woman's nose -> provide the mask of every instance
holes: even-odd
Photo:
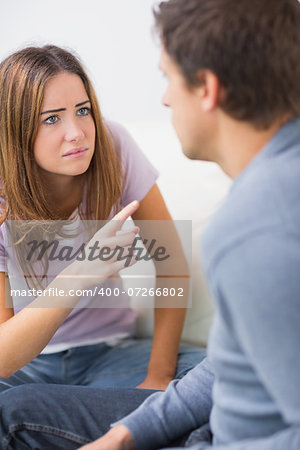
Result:
[[[83,139],[85,135],[84,132],[81,127],[80,124],[76,123],[76,120],[72,120],[71,122],[70,120],[66,126],[65,139],[65,140],[69,142],[75,141],[73,142],[75,142],[79,141]]]

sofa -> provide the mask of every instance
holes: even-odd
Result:
[[[169,121],[131,122],[124,124],[148,158],[159,171],[160,175],[157,183],[163,195],[168,208],[174,220],[192,220],[192,252],[191,271],[192,275],[190,284],[191,292],[191,303],[188,309],[181,341],[202,346],[206,346],[209,329],[213,315],[213,305],[204,279],[199,251],[200,242],[202,233],[214,212],[222,202],[230,187],[231,181],[216,164],[202,161],[191,161],[182,154],[181,148],[172,126]],[[132,307],[138,312],[137,329],[137,335],[143,337],[151,337],[153,329],[153,309],[145,306],[143,299],[135,296],[132,300]],[[133,268],[123,270],[122,275],[125,287]],[[155,287],[154,277],[144,281],[146,287]],[[154,266],[151,262],[152,270],[155,274]]]

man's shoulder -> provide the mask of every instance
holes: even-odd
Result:
[[[205,233],[202,245],[205,265],[210,265],[213,259],[242,242],[249,241],[255,236],[276,232],[282,232],[299,234],[300,226],[300,203],[298,199],[300,190],[300,146],[298,146],[299,151],[295,151],[296,146],[288,151],[280,153],[270,158],[263,159],[256,165],[248,169],[236,179],[226,200],[214,216]]]

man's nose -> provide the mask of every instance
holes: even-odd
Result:
[[[169,98],[168,100],[168,95],[167,91],[163,94],[162,99],[162,101],[161,99],[163,105],[167,107],[170,107]]]

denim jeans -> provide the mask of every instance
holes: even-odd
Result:
[[[111,423],[117,421],[134,410],[150,395],[163,395],[162,392],[140,389],[102,389],[76,386],[28,384],[7,390],[0,395],[0,449],[5,450],[72,450],[98,438],[109,430]],[[199,445],[203,442],[203,448],[210,443],[210,435],[208,424],[191,434],[189,439],[187,434],[170,443],[167,449],[185,445]]]
[[[139,339],[132,338],[123,340],[117,347],[111,347],[103,343],[94,345],[72,348],[68,350],[52,354],[42,354],[7,379],[0,378],[0,393],[12,387],[30,383],[76,385],[104,388],[133,388],[143,381],[146,376],[152,342],[152,339]],[[179,348],[178,360],[175,378],[181,378],[205,357],[205,349],[183,344]]]
[[[28,384],[7,390],[0,395],[0,449],[5,450],[73,450],[100,437],[109,430],[111,423],[117,421],[134,410],[150,395],[162,395],[162,392],[140,389],[104,389],[76,386]],[[189,435],[184,435],[169,445],[183,445]]]
[[[82,445],[96,439],[108,431],[112,422],[120,419],[138,407],[154,391],[138,389],[102,389],[76,386],[28,384],[7,390],[0,395],[0,448],[4,450],[43,450],[52,449],[63,450],[76,449]]]
[[[151,349],[151,340],[126,339],[118,347],[109,347],[105,344],[100,344],[80,347],[49,355],[40,355],[8,379],[0,379],[0,448],[4,450],[75,449],[103,435],[109,429],[110,424],[120,419],[135,409],[151,394],[161,395],[156,391],[133,388],[145,378]],[[205,357],[205,349],[182,344],[179,351],[176,378],[180,378]],[[173,444],[180,445],[186,440],[187,435]]]

